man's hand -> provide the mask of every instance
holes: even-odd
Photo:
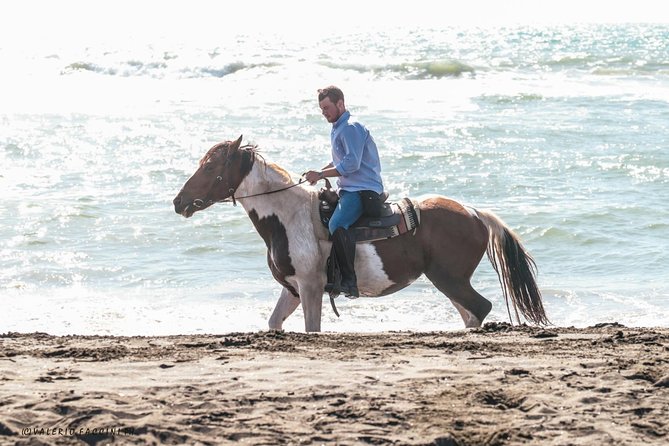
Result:
[[[316,171],[310,170],[304,174],[305,179],[312,185],[316,184],[319,180],[324,178],[323,173],[320,171]]]

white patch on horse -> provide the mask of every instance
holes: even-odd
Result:
[[[323,250],[318,240],[314,226],[314,220],[311,215],[314,210],[310,194],[315,192],[298,185],[293,191],[302,189],[305,193],[279,193],[248,198],[239,198],[239,202],[243,205],[247,212],[255,211],[259,219],[276,216],[284,227],[289,244],[288,248],[291,264],[295,270],[295,275],[284,279],[299,291],[299,281],[312,281],[315,273],[325,274],[322,254],[329,253],[330,242],[325,242],[328,248]],[[373,244],[369,243],[361,243],[357,245],[355,266],[359,289],[362,296],[378,296],[395,284],[385,273],[382,260]],[[237,198],[286,187],[286,172],[274,170],[277,166],[271,165],[266,168],[262,162],[256,161],[249,174],[245,177],[235,193]]]
[[[308,190],[298,186],[290,191],[300,189],[304,190],[304,194],[288,193],[278,193],[238,199],[248,213],[254,209],[260,219],[276,216],[284,227],[289,244],[288,248],[291,264],[295,270],[295,276],[286,277],[286,280],[298,290],[297,277],[306,278],[313,274],[313,269],[320,259],[320,252],[318,242],[315,235],[311,216],[312,208]],[[277,171],[277,166],[269,164],[266,168],[263,162],[257,160],[250,172],[243,180],[239,186],[235,195],[239,197],[277,190],[286,186],[288,173],[282,170]]]
[[[355,266],[358,285],[361,295],[370,296],[379,296],[382,292],[395,284],[387,275],[384,270],[382,260],[373,244],[369,243],[357,243]]]

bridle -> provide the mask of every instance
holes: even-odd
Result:
[[[218,202],[232,202],[235,207],[237,204],[237,200],[266,195],[268,195],[284,191],[300,185],[307,182],[303,175],[300,179],[297,183],[278,189],[244,196],[239,197],[235,197],[236,187],[228,189],[229,196],[224,199],[215,201],[208,198],[212,190],[214,190],[218,184],[223,181],[223,177],[220,173],[216,178],[216,183],[211,187],[204,200],[202,199],[197,199],[193,200],[193,206],[199,209],[206,207]],[[226,160],[222,169],[229,167],[229,160]],[[251,152],[252,156],[255,158],[255,153]],[[254,164],[252,160],[250,164]]]

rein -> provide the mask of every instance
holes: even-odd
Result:
[[[239,197],[235,197],[234,194],[236,190],[232,188],[228,189],[231,194],[230,197],[223,200],[219,200],[218,202],[225,202],[231,200],[234,206],[236,206],[236,200],[254,197],[273,194],[287,190],[300,185],[307,181],[305,178],[300,178],[299,182],[286,187],[275,190],[259,193]],[[217,178],[221,178],[220,176]]]

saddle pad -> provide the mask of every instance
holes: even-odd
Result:
[[[354,226],[349,229],[356,242],[364,242],[375,241],[395,237],[415,229],[420,223],[420,213],[419,209],[415,207],[413,201],[408,198],[403,198],[400,202],[390,204],[393,210],[393,215],[389,217],[384,217],[381,219],[367,218],[359,220]]]

